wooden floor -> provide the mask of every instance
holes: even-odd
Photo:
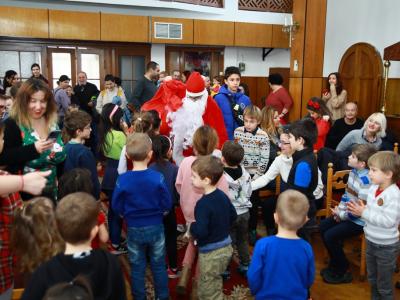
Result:
[[[358,274],[359,270],[358,267],[352,266],[353,282],[348,284],[333,285],[324,283],[319,273],[321,269],[325,267],[324,258],[325,254],[324,254],[322,242],[317,233],[313,238],[312,244],[316,262],[316,275],[314,284],[311,290],[311,295],[313,300],[345,300],[349,299],[354,300],[365,300],[370,298],[369,284],[366,279],[364,282],[360,281]],[[395,299],[400,299],[400,290],[395,288]],[[398,273],[394,275],[394,281],[400,280],[400,274]]]

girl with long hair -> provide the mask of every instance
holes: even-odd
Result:
[[[330,129],[332,117],[330,112],[325,103],[322,99],[316,97],[312,97],[307,103],[307,109],[311,117],[315,122],[317,126],[318,135],[316,143],[313,146],[314,150],[318,150],[324,147],[325,143],[326,137]]]
[[[326,86],[322,93],[322,100],[324,100],[328,108],[332,114],[332,120],[334,121],[343,117],[344,117],[344,109],[347,99],[347,91],[343,89],[343,85],[342,83],[340,74],[338,72],[334,72],[329,74],[326,82]]]

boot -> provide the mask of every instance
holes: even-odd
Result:
[[[189,266],[185,265],[183,265],[180,278],[176,287],[176,293],[180,295],[185,295],[186,293],[186,289],[188,281],[191,275],[191,269]]]
[[[192,287],[190,300],[197,300],[198,298],[198,281],[197,279],[193,279],[192,283]]]

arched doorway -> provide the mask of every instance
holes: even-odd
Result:
[[[359,116],[366,119],[370,114],[379,110],[381,92],[381,82],[383,71],[383,66],[381,56],[375,47],[367,43],[357,43],[348,48],[341,60],[339,70],[342,77],[343,84],[348,93],[348,101],[357,101],[359,109]]]

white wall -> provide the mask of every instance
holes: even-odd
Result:
[[[384,48],[400,41],[400,14],[400,0],[395,0],[328,0],[326,26],[325,47],[323,75],[326,76],[331,72],[337,71],[342,57],[347,49],[354,44],[360,42],[365,42],[370,44],[377,48],[383,60],[383,52]],[[400,78],[400,62],[392,62],[389,72],[389,78]]]
[[[152,44],[151,47],[151,60],[156,62],[159,64],[161,72],[166,70],[165,53],[165,44]]]
[[[264,62],[262,59],[262,48],[229,47],[226,47],[224,54],[224,67],[233,66],[238,66],[240,62],[244,62],[246,66],[244,67],[246,68],[244,72],[242,72],[242,76],[248,76],[267,77],[269,74],[269,67],[290,67],[290,49],[274,49],[266,58]]]

